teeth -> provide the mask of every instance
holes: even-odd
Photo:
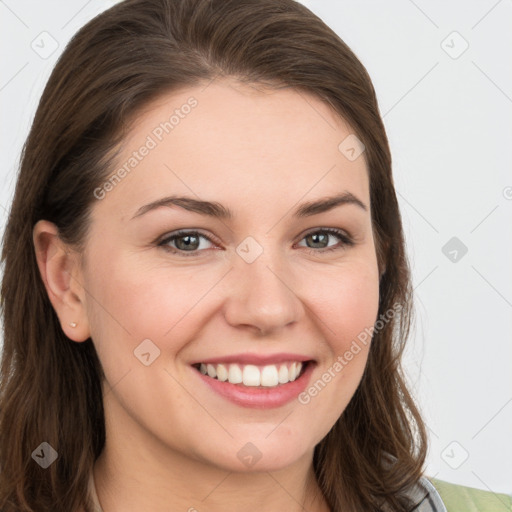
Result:
[[[233,384],[241,384],[250,387],[272,387],[294,381],[299,375],[303,366],[302,362],[292,362],[291,364],[267,365],[263,367],[259,367],[254,365],[246,365],[242,367],[237,364],[207,364],[201,363],[198,370],[203,374],[223,382],[227,381]]]
[[[217,379],[221,381],[225,381],[228,380],[228,371],[226,367],[224,365],[220,364],[216,367]]]
[[[265,366],[261,372],[261,385],[266,387],[277,386],[279,382],[278,375],[278,371],[275,365],[269,365]]]
[[[243,372],[243,384],[246,386],[260,386],[261,378],[260,371],[257,366],[251,365],[245,365]]]
[[[297,368],[296,363],[292,363],[291,367],[289,371],[289,377],[290,381],[294,381],[298,375],[298,374],[300,371],[301,370]]]
[[[207,372],[210,377],[214,378],[218,375],[217,374],[215,367],[211,364],[207,364]]]
[[[288,369],[286,365],[282,364],[279,369],[278,376],[278,380],[281,384],[289,382],[289,373]]]
[[[228,376],[228,380],[230,383],[237,384],[242,382],[242,372],[239,366],[237,365],[231,364],[233,365],[229,365]]]

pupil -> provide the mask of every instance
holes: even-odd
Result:
[[[193,239],[197,239],[199,237],[187,235],[181,237],[177,239],[177,245],[180,249],[193,247],[194,248],[198,248],[194,246],[198,245],[197,244],[197,240],[195,244],[190,240]],[[181,244],[182,246],[183,247],[179,247]],[[182,240],[184,242],[182,245]]]
[[[327,237],[325,234],[311,234],[313,235],[309,235],[313,238],[313,243],[319,243],[318,239],[321,238],[323,239],[323,242],[325,242]]]

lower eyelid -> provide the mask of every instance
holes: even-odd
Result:
[[[320,233],[325,233],[334,238],[338,238],[340,246],[330,246],[323,248],[313,248],[305,246],[301,246],[311,253],[320,253],[349,247],[354,245],[354,241],[349,235],[344,232],[332,228],[328,229],[319,229],[307,233],[298,241],[301,242],[307,237],[313,234]],[[199,254],[205,251],[207,249],[197,249],[193,251],[185,251],[166,245],[177,239],[183,237],[190,235],[194,235],[205,240],[214,245],[219,245],[208,236],[202,233],[193,231],[183,231],[183,232],[170,235],[157,242],[157,245],[167,251],[186,256]]]

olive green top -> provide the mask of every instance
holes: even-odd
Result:
[[[455,484],[432,478],[430,480],[440,495],[445,505],[448,512],[512,512],[512,497],[506,494],[493,492],[488,490],[482,490]]]

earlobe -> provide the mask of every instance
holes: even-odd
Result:
[[[90,337],[90,333],[86,314],[84,289],[82,285],[82,279],[77,260],[77,254],[72,252],[60,239],[57,226],[47,220],[40,220],[33,227],[33,242],[37,263],[42,281],[45,287],[50,301],[59,319],[63,330],[67,337],[78,342],[85,341]]]

